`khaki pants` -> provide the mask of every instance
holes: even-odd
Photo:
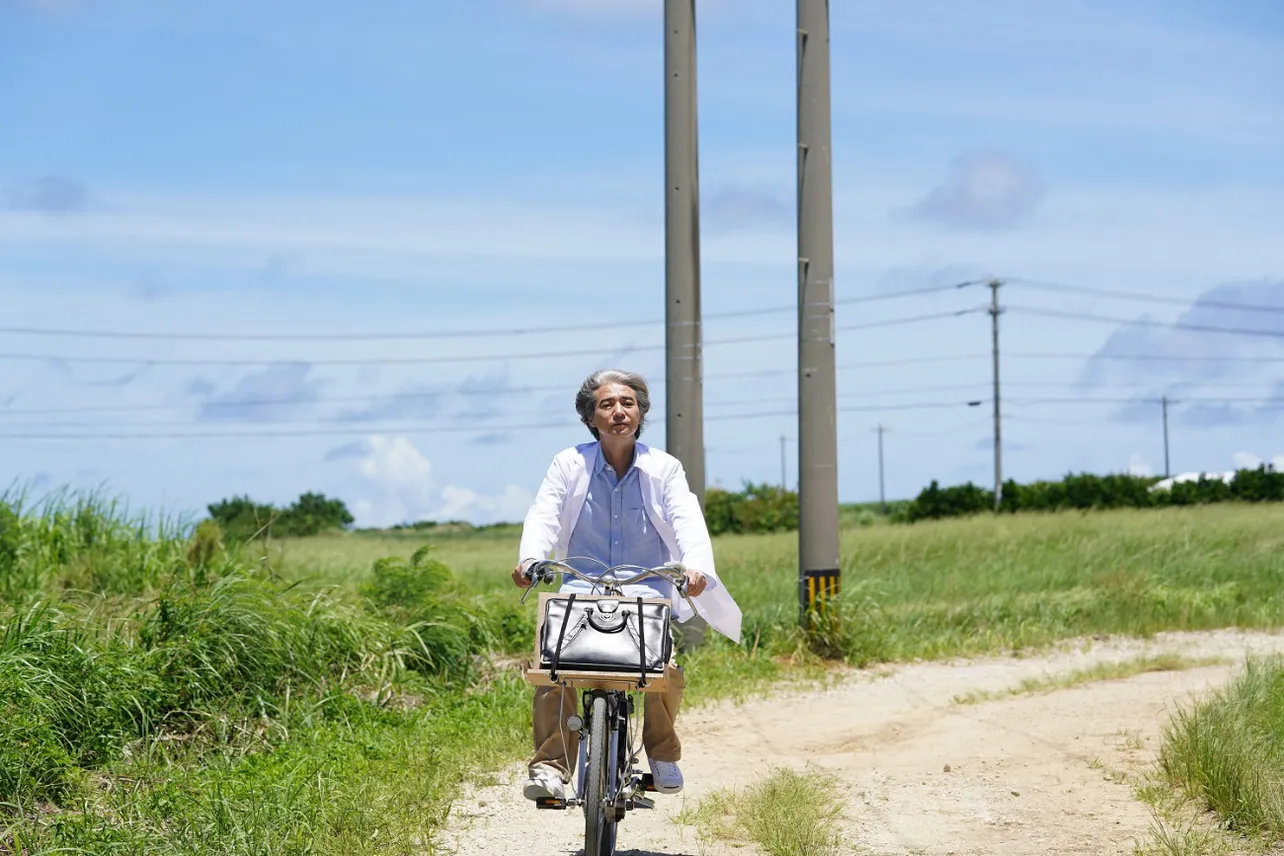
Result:
[[[535,753],[527,765],[532,775],[540,765],[557,770],[564,782],[570,783],[572,766],[578,761],[579,734],[565,728],[566,719],[577,712],[578,689],[558,687],[535,687],[533,706],[533,733]],[[685,674],[679,666],[665,691],[661,693],[643,693],[643,747],[648,758],[657,761],[677,762],[681,756],[681,744],[675,730],[675,723],[685,686]]]

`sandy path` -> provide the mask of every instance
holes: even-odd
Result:
[[[716,856],[753,850],[697,841],[694,829],[671,822],[685,801],[696,801],[713,788],[745,786],[775,766],[821,765],[839,775],[845,805],[844,840],[855,852],[874,854],[1094,854],[1128,854],[1147,834],[1151,813],[1111,771],[1136,770],[1152,760],[1171,707],[1221,684],[1233,673],[1233,666],[1214,666],[1087,684],[1044,695],[1024,695],[967,705],[952,704],[956,694],[1012,689],[1024,678],[1059,675],[1095,664],[1173,650],[1193,657],[1223,656],[1238,661],[1248,652],[1284,651],[1284,635],[1225,632],[1162,635],[1150,641],[1116,640],[1069,646],[1045,656],[906,665],[858,673],[830,690],[782,694],[737,705],[720,704],[683,712],[679,719],[686,789],[682,795],[660,796],[656,811],[632,811],[621,826],[618,852],[630,856]],[[440,844],[442,852],[473,856],[513,853],[573,856],[582,852],[583,814],[536,810],[519,795],[524,766],[516,765],[499,773],[499,783],[472,790],[458,801],[453,822]]]

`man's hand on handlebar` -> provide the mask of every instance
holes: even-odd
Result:
[[[531,586],[532,580],[527,578],[526,572],[523,563],[519,562],[512,572],[512,578],[516,586],[520,588],[527,588]]]
[[[691,597],[695,597],[701,594],[705,589],[707,585],[707,579],[703,573],[696,570],[688,569],[685,571],[686,583],[686,594]]]

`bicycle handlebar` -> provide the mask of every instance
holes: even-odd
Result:
[[[621,570],[637,570],[643,572],[624,583],[634,583],[652,577],[662,577],[672,582],[680,595],[695,611],[695,604],[687,593],[688,585],[685,566],[679,562],[669,562],[653,568],[628,564],[612,566],[591,557],[569,557],[565,560],[541,560],[533,562],[522,574],[532,585],[523,592],[522,603],[537,583],[552,583],[554,579],[554,568],[586,582],[595,587],[602,585],[606,594],[618,595],[622,594],[617,572]],[[596,578],[590,577],[566,563],[571,560],[596,562],[605,569],[602,576]],[[603,577],[609,576],[610,580],[605,582]]]

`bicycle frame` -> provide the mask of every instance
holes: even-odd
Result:
[[[641,749],[640,742],[630,725],[636,706],[633,691],[584,685],[579,712],[564,724],[580,735],[575,781],[575,796],[563,801],[541,800],[536,802],[538,808],[550,809],[583,808],[586,827],[585,856],[610,856],[614,855],[617,825],[629,811],[638,808],[654,808],[654,802],[643,794],[656,791],[649,773],[641,773],[636,766]],[[670,563],[654,568],[631,565],[608,566],[600,561],[586,557],[573,557],[562,561],[552,560],[533,563],[524,574],[531,584],[522,595],[523,604],[536,583],[554,582],[554,570],[579,578],[609,596],[623,596],[622,587],[654,576],[669,579],[683,598],[695,609],[686,589],[685,568],[679,563]],[[567,563],[572,560],[595,562],[605,568],[602,577],[589,577]],[[632,569],[641,573],[624,581],[619,581],[618,572]],[[573,678],[557,682],[566,687],[577,687],[577,682]],[[594,758],[595,750],[606,757]]]

